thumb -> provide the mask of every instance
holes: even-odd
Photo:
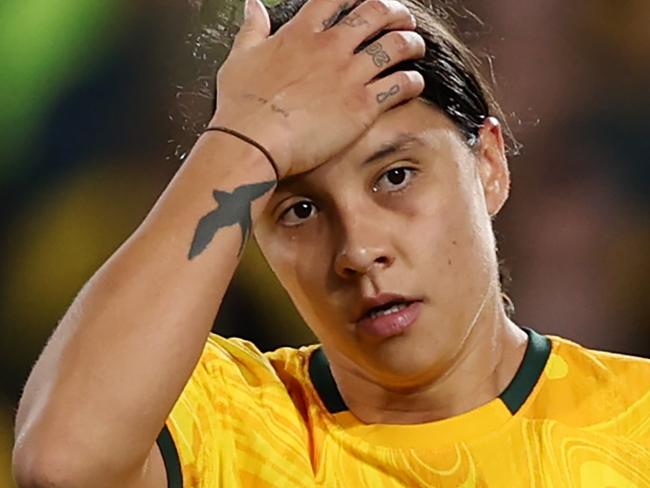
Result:
[[[260,0],[245,0],[244,13],[244,19],[239,31],[236,36],[235,43],[244,46],[251,46],[267,38],[270,34],[270,21],[268,13],[266,9]]]

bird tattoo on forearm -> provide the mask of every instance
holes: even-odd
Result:
[[[187,258],[191,260],[203,252],[208,246],[219,229],[239,224],[241,231],[242,239],[238,254],[241,255],[248,238],[252,224],[251,213],[252,202],[265,194],[276,185],[275,180],[253,184],[243,185],[230,192],[214,190],[213,196],[219,206],[205,215],[199,220]]]

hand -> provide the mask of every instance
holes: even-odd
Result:
[[[342,0],[309,0],[293,18],[271,37],[269,15],[259,0],[247,0],[247,12],[227,59],[217,74],[217,108],[210,126],[221,125],[241,132],[264,146],[276,161],[281,177],[308,171],[329,159],[363,134],[383,112],[404,101],[418,96],[424,88],[424,80],[418,72],[400,71],[377,79],[382,71],[404,60],[423,57],[425,49],[424,40],[414,30],[416,21],[406,7],[395,0],[367,0],[361,3],[337,24],[328,29],[331,20],[346,6]],[[381,31],[390,31],[359,52],[355,52],[360,44]]]

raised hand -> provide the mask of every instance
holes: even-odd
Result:
[[[351,143],[370,127],[380,114],[400,103],[419,95],[425,86],[420,73],[400,71],[381,77],[382,71],[404,60],[418,58],[424,55],[424,41],[414,30],[416,21],[405,6],[394,0],[367,0],[359,4],[333,27],[334,20],[351,5],[341,0],[309,0],[291,20],[271,36],[268,13],[259,0],[248,0],[245,19],[227,59],[217,74],[217,107],[211,126],[225,126],[241,132],[264,146],[273,155],[282,176],[305,172],[321,164]],[[361,51],[358,47],[382,31],[389,31]]]

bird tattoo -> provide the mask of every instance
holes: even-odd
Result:
[[[242,239],[238,254],[242,252],[250,232],[252,223],[251,214],[251,208],[253,201],[262,196],[275,186],[275,181],[243,185],[230,192],[217,190],[213,191],[213,196],[219,206],[205,215],[200,219],[196,229],[188,256],[190,260],[197,256],[209,245],[217,231],[222,228],[238,224],[241,229]]]

